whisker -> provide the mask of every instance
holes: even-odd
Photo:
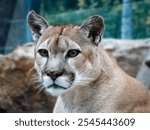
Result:
[[[41,83],[41,77],[37,74],[32,74],[32,80],[31,78],[32,85],[36,85]]]
[[[44,90],[46,88],[42,85],[44,84],[39,83],[41,84],[39,84],[34,87],[34,91],[37,95],[38,94]]]
[[[36,94],[38,94],[44,90],[46,88],[43,86],[41,86],[37,92]]]

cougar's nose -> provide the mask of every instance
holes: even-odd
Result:
[[[51,77],[52,80],[56,80],[56,78],[57,78],[63,74],[63,72],[55,71],[51,71],[48,73],[46,74]]]

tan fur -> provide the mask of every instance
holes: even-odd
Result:
[[[150,95],[149,91],[145,89],[143,85],[140,82],[126,74],[109,56],[102,46],[103,45],[95,46],[89,37],[87,38],[83,36],[82,32],[78,26],[67,25],[65,26],[55,26],[57,27],[50,26],[46,29],[38,41],[36,45],[35,54],[35,66],[42,78],[44,75],[44,69],[51,67],[54,63],[57,69],[57,64],[64,67],[64,75],[67,76],[67,82],[70,80],[71,73],[75,74],[74,80],[66,90],[59,95],[53,112],[115,112],[150,112]],[[50,58],[45,61],[41,58],[37,52],[39,47],[43,46],[46,40],[46,47],[50,52]],[[64,56],[67,52],[69,48],[81,48],[81,53],[76,57],[68,59],[65,59]],[[60,61],[56,63],[56,61]]]

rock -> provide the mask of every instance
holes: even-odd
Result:
[[[145,64],[150,68],[150,48],[147,55],[147,56],[145,60]]]
[[[143,62],[140,68],[136,77],[136,78],[142,82],[143,83],[145,87],[150,88],[150,48],[144,60],[143,61]]]
[[[150,39],[138,40],[123,40],[109,39],[105,39],[102,41],[102,45],[103,43],[105,49],[115,58],[119,66],[126,72],[130,75],[134,77],[136,77],[137,74],[139,69],[147,54],[150,47]]]
[[[150,69],[149,69],[147,65],[146,67],[145,61],[144,61],[141,66],[137,74],[136,78],[139,80],[143,83],[145,87],[150,89]]]
[[[28,45],[20,46],[11,53],[7,55],[0,55],[0,112],[52,112],[56,99],[56,97],[52,97],[51,95],[48,95],[42,91],[38,93],[39,89],[35,86],[38,86],[38,83],[34,82],[33,83],[34,77],[33,75],[36,75],[36,72],[33,66],[34,62],[34,48],[32,44]],[[150,39],[140,40],[121,40],[109,39],[105,39],[101,41],[104,46],[104,47],[120,66],[122,68],[130,75],[134,77],[136,77],[138,71],[150,47]]]

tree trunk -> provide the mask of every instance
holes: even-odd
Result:
[[[20,44],[21,44],[31,41],[31,36],[30,31],[28,26],[27,28],[27,24],[26,17],[31,8],[31,1],[23,0],[17,0],[13,14],[12,19],[10,21],[11,25],[10,23],[10,27],[7,37],[7,39],[5,47],[5,53],[7,53],[11,51]]]
[[[132,15],[131,4],[131,0],[123,0],[122,15],[122,19],[121,34],[121,38],[124,39],[131,39],[132,37]]]
[[[0,0],[0,53],[4,53],[4,49],[7,38],[7,36],[9,31],[10,25],[10,21],[12,17],[12,15],[14,11],[15,5],[17,0],[12,0],[14,1],[8,0]]]

